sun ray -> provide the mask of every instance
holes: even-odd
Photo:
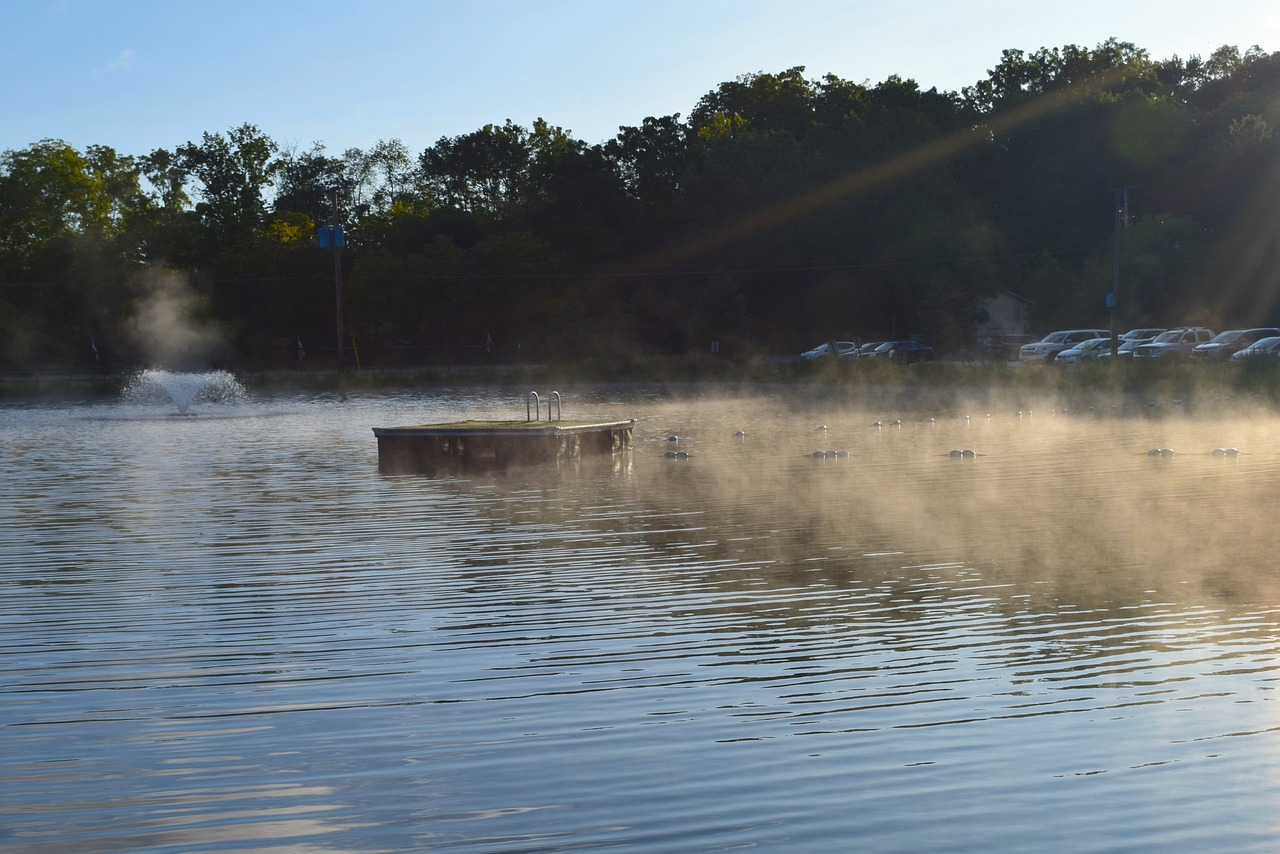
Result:
[[[743,216],[724,226],[673,245],[658,253],[651,261],[657,265],[678,263],[747,238],[835,204],[858,198],[930,169],[952,158],[985,145],[1019,127],[1052,114],[1112,85],[1129,72],[1127,68],[1119,68],[1100,73],[1083,82],[1033,98],[1024,104],[986,117],[980,122],[883,161],[869,168],[857,170],[825,185],[802,193],[775,205]]]

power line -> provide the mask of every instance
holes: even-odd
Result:
[[[730,263],[700,265],[683,269],[668,267],[646,267],[642,264],[633,265],[630,269],[573,271],[564,269],[506,273],[472,271],[456,273],[361,273],[357,267],[350,273],[353,279],[404,281],[436,280],[447,281],[511,279],[589,279],[690,276],[705,276],[721,270],[730,274],[754,274],[816,272],[1021,260],[1044,256],[1059,257],[1079,256],[1095,251],[1090,249],[1012,252],[977,255],[929,255],[885,258],[843,262],[811,263],[788,262],[774,265],[734,266]],[[193,277],[191,284],[196,287],[219,285],[301,282],[331,282],[329,274],[316,273],[303,276],[271,276],[220,278]],[[27,288],[68,285],[127,287],[127,279],[71,281],[60,280],[0,282],[0,288]],[[509,262],[518,266],[526,262]]]

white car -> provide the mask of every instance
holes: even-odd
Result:
[[[1078,329],[1052,332],[1040,341],[1024,345],[1019,350],[1019,360],[1023,362],[1050,362],[1055,360],[1058,354],[1084,341],[1099,338],[1109,338],[1109,332],[1099,329]]]
[[[1204,327],[1180,327],[1167,330],[1149,342],[1135,347],[1133,353],[1134,360],[1174,359],[1189,356],[1198,344],[1206,343],[1214,338],[1214,332]]]
[[[1104,351],[1109,354],[1111,346],[1111,340],[1108,336],[1103,338],[1094,338],[1081,342],[1070,348],[1059,353],[1055,359],[1055,363],[1076,365],[1084,361],[1096,361],[1101,357]]]

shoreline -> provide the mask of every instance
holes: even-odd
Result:
[[[674,397],[788,394],[800,405],[838,402],[878,408],[945,410],[999,405],[1006,408],[1046,407],[1099,414],[1127,414],[1233,408],[1280,409],[1280,364],[1087,365],[1066,367],[1001,363],[934,362],[911,366],[793,363],[738,364],[700,361],[658,362],[625,366],[598,364],[455,367],[447,369],[383,369],[232,372],[249,391],[267,396],[300,392],[345,394],[383,390],[467,386],[521,389],[606,387],[668,394]],[[116,397],[137,371],[0,376],[0,403],[65,402]]]

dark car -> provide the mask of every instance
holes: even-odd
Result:
[[[1040,340],[1040,337],[1028,334],[1017,334],[1011,333],[987,338],[981,343],[984,357],[990,359],[1009,361],[1016,361],[1021,347],[1025,344],[1032,343]]]
[[[1228,359],[1236,352],[1252,345],[1265,338],[1280,336],[1280,328],[1252,328],[1223,331],[1208,342],[1195,346],[1191,352],[1191,357],[1197,361],[1216,361]]]
[[[1233,361],[1276,359],[1280,354],[1280,336],[1263,339],[1236,352],[1229,358]]]
[[[832,344],[835,345],[837,355],[843,357],[856,357],[858,353],[858,346],[855,342],[841,341],[834,341],[821,344],[814,348],[800,354],[800,358],[806,360],[818,359],[832,354]]]
[[[890,361],[900,364],[910,364],[922,361],[931,361],[934,357],[933,347],[911,340],[884,342],[871,354],[872,358]]]

